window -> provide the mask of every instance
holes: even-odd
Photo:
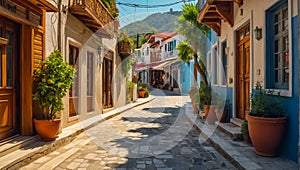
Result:
[[[69,91],[69,117],[76,116],[78,112],[78,104],[79,84],[78,71],[77,71],[73,81],[75,81],[74,82]],[[70,65],[78,70],[78,66],[77,61],[78,63],[79,48],[71,45],[69,45],[69,65]]]
[[[222,44],[222,57],[221,55],[222,59],[221,57],[222,65],[220,66],[222,66],[220,70],[221,72],[220,76],[221,80],[221,85],[226,85],[227,69],[227,55],[226,53],[227,43],[225,40]]]
[[[149,47],[147,47],[146,50],[146,54],[148,57],[149,53]]]
[[[215,46],[214,48],[213,46],[212,53],[211,67],[212,77],[212,84],[218,84],[218,59],[217,46]]]
[[[268,30],[272,30],[268,37],[270,37],[267,47],[268,54],[267,56],[271,62],[271,68],[267,68],[270,76],[269,79],[271,83],[267,84],[268,87],[274,89],[283,89],[288,90],[289,88],[291,76],[290,73],[291,72],[290,67],[290,48],[289,27],[289,16],[288,5],[287,1],[282,1],[278,4],[277,4],[271,9],[267,13],[267,18],[268,22],[267,27]],[[268,49],[268,46],[273,47]]]
[[[88,51],[87,54],[87,112],[90,112],[94,110],[93,103],[94,84],[94,54]]]
[[[165,44],[165,52],[167,52],[167,44]]]

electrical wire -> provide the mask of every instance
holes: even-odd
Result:
[[[196,0],[182,0],[175,2],[166,4],[152,5],[139,4],[129,3],[117,2],[118,5],[122,5],[130,7],[139,8],[152,8],[165,7],[175,5],[183,2],[183,3],[195,1]]]

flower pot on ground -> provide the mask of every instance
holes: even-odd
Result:
[[[138,91],[139,97],[141,98],[145,98],[146,91]]]
[[[41,108],[41,113],[36,114],[34,121],[35,129],[42,139],[47,141],[51,140],[55,140],[60,126],[60,119],[57,119],[56,114],[64,109],[62,99],[67,93],[68,89],[71,87],[75,73],[75,69],[64,62],[60,52],[56,50],[44,61],[40,61],[41,67],[34,71],[34,77],[33,100],[37,102]]]
[[[204,105],[204,114],[206,118],[208,117],[210,108],[210,105]]]
[[[251,107],[252,109],[249,115],[246,116],[248,123],[249,134],[253,145],[255,149],[255,153],[262,156],[272,157],[278,155],[279,148],[283,138],[285,130],[287,119],[284,115],[284,112],[281,106],[280,98],[279,94],[276,96],[272,95],[272,91],[263,90],[261,84],[258,82],[256,85],[256,89],[255,93],[252,98],[251,103]]]
[[[200,83],[199,93],[200,99],[200,107],[204,109],[204,113],[206,118],[208,117],[211,103],[212,99],[212,91],[210,86],[205,84],[202,80]]]
[[[150,94],[150,93],[148,89],[148,85],[144,83],[139,83],[137,87],[139,97],[141,98],[145,98],[149,96]]]

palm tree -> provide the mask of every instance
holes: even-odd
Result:
[[[183,12],[179,17],[179,21],[178,19],[177,23],[179,27],[177,31],[177,32],[185,37],[184,42],[179,43],[177,48],[179,51],[179,57],[182,61],[187,62],[192,59],[194,59],[194,69],[196,69],[199,73],[201,77],[203,82],[207,85],[208,85],[208,81],[206,76],[207,74],[206,68],[203,61],[204,61],[204,57],[206,52],[206,35],[209,34],[210,30],[207,26],[197,21],[198,11],[198,5],[190,4],[184,4],[182,7]],[[195,80],[197,80],[197,77],[195,77]]]

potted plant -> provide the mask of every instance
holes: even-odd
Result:
[[[34,71],[34,81],[33,96],[33,100],[39,103],[42,113],[35,115],[34,124],[37,132],[43,140],[54,140],[58,132],[60,125],[60,119],[56,119],[56,114],[64,109],[62,99],[67,93],[68,89],[71,87],[75,73],[75,69],[63,61],[63,58],[60,51],[56,50],[44,61],[40,61],[41,67]]]
[[[199,92],[200,98],[200,107],[204,109],[204,113],[206,118],[207,118],[210,110],[210,107],[212,99],[212,91],[210,86],[203,83],[205,82],[201,81],[200,84]]]
[[[243,136],[243,138],[246,143],[251,144],[251,140],[249,134],[248,125],[248,121],[246,120],[244,120],[241,126],[241,132]]]
[[[194,83],[191,87],[191,88],[188,93],[190,97],[192,104],[192,108],[193,106],[194,113],[198,113],[199,111],[198,107],[200,103],[200,99],[199,88],[198,89],[197,83]]]
[[[118,50],[120,57],[121,55],[122,60],[127,57],[133,53],[134,45],[134,40],[125,33],[123,33],[125,32],[121,33],[117,35],[118,41]]]
[[[137,89],[138,89],[138,93],[139,97],[144,98],[149,96],[150,94],[150,92],[149,92],[147,84],[143,83],[139,83]]]
[[[282,108],[280,98],[280,94],[276,95],[271,95],[274,93],[271,91],[267,91],[262,89],[262,85],[257,81],[255,94],[252,96],[251,103],[251,111],[246,117],[248,122],[249,134],[253,145],[255,149],[256,154],[263,156],[276,156],[283,137],[287,120],[287,116],[284,116],[284,112]]]

